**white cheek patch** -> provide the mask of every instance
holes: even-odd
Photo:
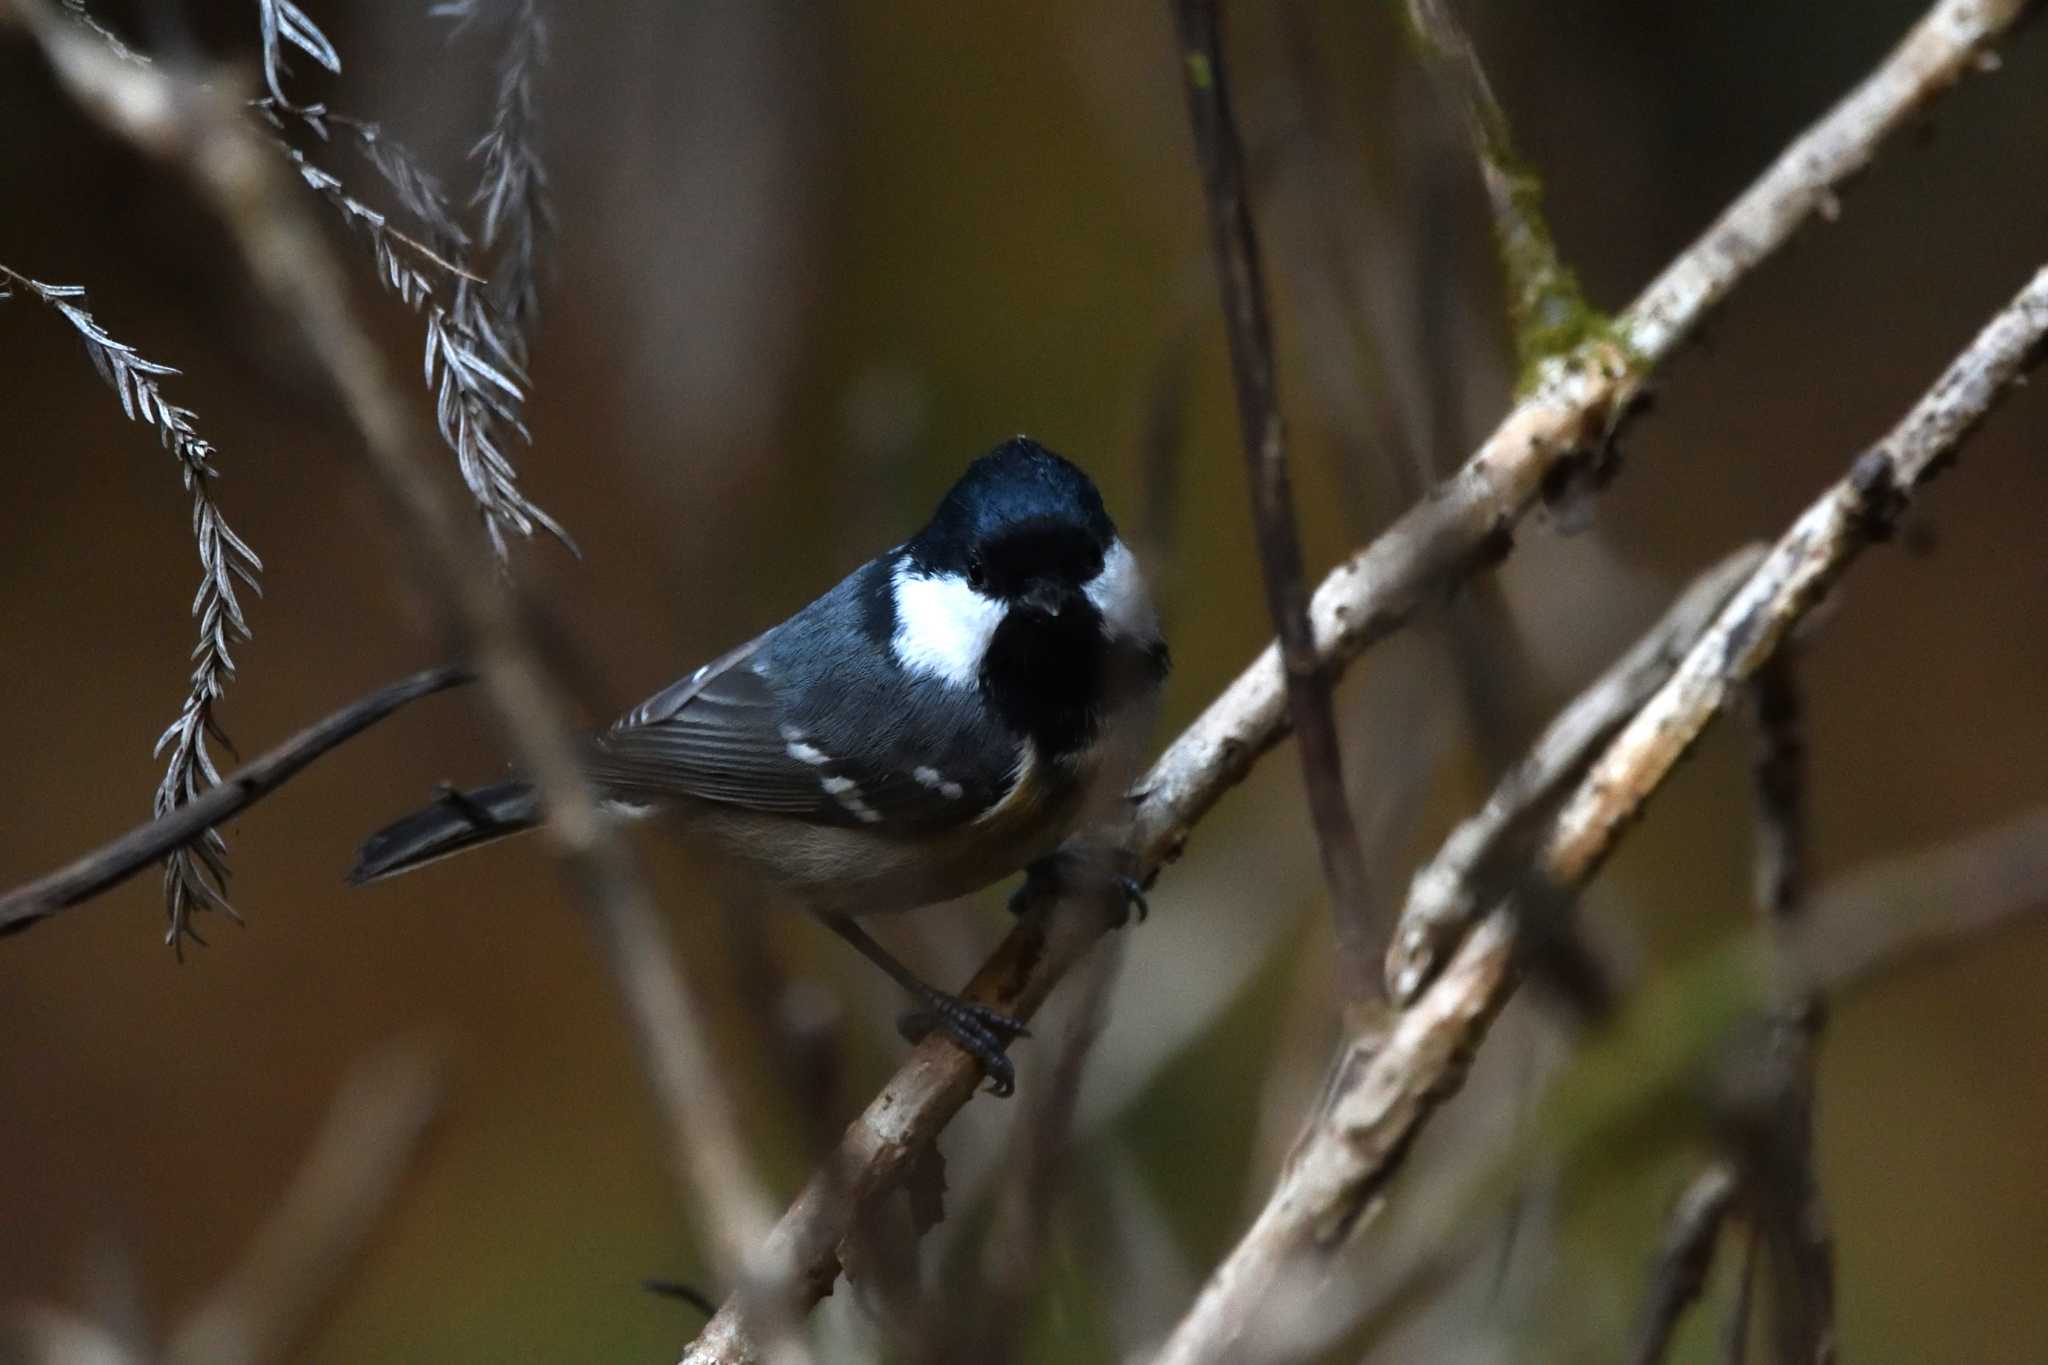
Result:
[[[975,686],[983,659],[1005,611],[1003,604],[980,595],[963,579],[953,575],[922,576],[907,562],[898,565],[891,579],[896,623],[890,647],[898,663],[907,670],[935,677],[954,686]]]
[[[1085,587],[1086,596],[1101,614],[1110,635],[1129,640],[1150,641],[1158,637],[1157,618],[1135,557],[1119,537],[1105,555],[1102,569]]]

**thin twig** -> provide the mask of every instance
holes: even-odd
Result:
[[[1686,253],[1672,263],[1623,318],[1640,371],[1632,378],[1618,357],[1595,345],[1554,368],[1546,384],[1518,405],[1463,467],[1385,534],[1327,576],[1310,603],[1319,652],[1337,670],[1508,549],[1513,524],[1537,499],[1547,473],[1566,464],[1581,433],[1602,433],[1618,399],[1682,341],[1712,307],[1832,198],[1842,181],[1868,164],[1881,142],[1969,69],[2026,6],[2026,1],[1941,0],[1876,72],[1789,148]],[[844,1135],[776,1225],[761,1259],[799,1277],[812,1301],[828,1292],[837,1276],[836,1246],[849,1224],[851,1203],[890,1188],[917,1152],[949,1123],[978,1085],[978,1065],[940,1038],[921,1043]],[[1195,825],[1286,734],[1285,689],[1275,644],[1267,648],[1166,751],[1134,790],[1133,850],[1147,875],[1178,855]],[[967,996],[1025,1019],[1105,930],[1090,907],[1062,907],[1046,925],[1019,924],[965,988]],[[685,1356],[698,1365],[754,1358],[739,1306],[730,1297]]]
[[[1650,1288],[1627,1360],[1633,1365],[1659,1365],[1665,1358],[1680,1318],[1699,1299],[1712,1268],[1721,1229],[1741,1186],[1733,1169],[1718,1163],[1702,1171],[1681,1195],[1669,1219],[1665,1240],[1652,1270]]]
[[[1506,891],[1519,874],[1543,814],[1584,769],[1602,744],[1660,687],[1735,590],[1761,563],[1765,549],[1753,545],[1733,554],[1695,580],[1648,633],[1552,721],[1522,760],[1510,768],[1480,811],[1458,825],[1433,859],[1416,872],[1387,954],[1386,971],[1390,995],[1398,1004],[1410,1001],[1473,918]]]
[[[87,11],[84,0],[62,0],[64,10],[71,19],[100,38],[116,56],[125,61],[145,67],[151,64],[150,58],[128,47],[113,30],[100,22]]]
[[[1722,611],[1670,678],[1609,745],[1556,815],[1536,865],[1543,882],[1567,895],[1594,874],[1682,757],[1865,546],[1888,531],[1914,491],[1956,448],[2015,380],[2040,358],[2048,327],[2048,270],[2043,270],[1970,344],[1895,430],[1801,516]],[[1257,1332],[1257,1308],[1279,1282],[1323,1268],[1379,1206],[1384,1189],[1434,1108],[1457,1088],[1467,1062],[1514,986],[1518,911],[1510,900],[1483,918],[1434,981],[1398,1014],[1382,1048],[1358,1055],[1346,1084],[1302,1146],[1254,1224],[1217,1270],[1158,1358],[1156,1365],[1247,1359]]]
[[[712,1059],[707,1027],[675,970],[672,944],[627,850],[599,808],[582,774],[563,689],[532,644],[512,589],[429,468],[427,445],[352,309],[342,272],[272,152],[221,88],[123,66],[92,39],[55,19],[42,0],[4,0],[4,8],[32,30],[60,81],[82,106],[140,149],[179,165],[227,224],[255,281],[306,342],[335,387],[362,440],[365,463],[414,553],[424,588],[438,598],[461,654],[470,660],[521,764],[538,789],[547,835],[583,904],[619,990],[664,1121],[671,1164],[681,1190],[701,1202],[721,1269],[734,1274],[769,1225],[769,1206],[757,1187],[730,1094]]]
[[[1814,901],[1787,951],[1810,986],[1839,1002],[1982,943],[1988,936],[2048,910],[2048,808],[2036,808],[1997,826],[1929,850],[1901,856],[1863,869],[1831,886]]]
[[[1519,360],[1524,374],[1547,357],[1569,349],[1606,324],[1589,308],[1575,274],[1564,263],[1541,211],[1541,184],[1515,154],[1508,120],[1490,85],[1471,39],[1458,24],[1448,0],[1406,0],[1410,26],[1434,59],[1431,65],[1449,91],[1465,124],[1491,210],[1496,244],[1501,260]]]
[[[1752,787],[1755,804],[1755,904],[1768,927],[1783,928],[1797,922],[1805,902],[1808,829],[1803,711],[1794,664],[1788,650],[1759,670],[1749,689],[1756,743],[1752,767]]]
[[[1118,944],[1111,944],[1082,963],[1071,989],[1080,991],[1070,1024],[1051,1059],[1043,1082],[1026,1098],[1027,1110],[1013,1130],[992,1222],[978,1261],[979,1278],[957,1301],[972,1307],[953,1313],[953,1329],[923,1357],[935,1364],[969,1360],[996,1365],[1019,1359],[1026,1340],[1017,1326],[1027,1318],[1044,1275],[1055,1218],[1059,1215],[1076,1111],[1090,1055],[1106,1026],[1111,989],[1123,964]]]
[[[324,1306],[360,1259],[371,1234],[417,1160],[430,1123],[440,1107],[445,1085],[441,1060],[414,1048],[403,1048],[359,1065],[336,1094],[321,1134],[279,1206],[259,1230],[241,1264],[174,1329],[161,1358],[168,1365],[248,1365],[291,1358]]]
[[[1772,1027],[1773,1072],[1780,1093],[1746,1153],[1752,1205],[1776,1275],[1770,1302],[1778,1360],[1822,1365],[1834,1357],[1834,1257],[1829,1217],[1814,1160],[1815,1053],[1826,1003],[1817,988],[1795,984],[1782,952],[1774,954],[1775,992]],[[1748,689],[1757,740],[1754,762],[1756,905],[1763,927],[1781,947],[1798,929],[1805,912],[1808,829],[1806,757],[1801,700],[1792,649],[1787,648],[1758,670]]]
[[[1720,1238],[1720,1229],[1742,1187],[1733,1170],[1723,1164],[1711,1164],[1679,1195],[1651,1276],[1651,1288],[1628,1358],[1630,1365],[1656,1365],[1665,1358],[1679,1319],[1696,1303],[1714,1266],[1714,1247]]]
[[[422,671],[361,697],[220,780],[196,800],[137,827],[42,878],[0,896],[0,934],[15,933],[62,910],[92,899],[273,793],[311,763],[413,701],[471,680],[463,669],[444,667]]]
[[[252,108],[282,133],[286,117],[297,120],[324,142],[331,141],[337,127],[383,179],[402,208],[420,223],[435,240],[453,248],[455,254],[466,254],[470,244],[469,233],[454,214],[440,180],[405,144],[389,135],[378,123],[337,113],[323,106],[301,107],[282,104],[270,96],[252,101]],[[483,279],[420,243],[401,235],[402,242],[449,274],[481,283]]]
[[[1735,1298],[1730,1307],[1722,1338],[1722,1365],[1746,1365],[1756,1270],[1759,1250],[1757,1234],[1753,1224],[1743,1242],[1741,1263]]]
[[[1364,1003],[1381,995],[1376,962],[1385,927],[1373,922],[1373,901],[1356,826],[1346,792],[1332,697],[1332,671],[1319,655],[1312,626],[1283,425],[1278,403],[1270,319],[1240,140],[1234,120],[1222,46],[1218,0],[1173,0],[1180,63],[1207,206],[1267,599],[1285,668],[1288,711],[1299,745],[1304,781],[1334,915],[1341,987],[1345,1000]]]

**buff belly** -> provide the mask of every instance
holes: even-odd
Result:
[[[859,915],[900,911],[959,897],[991,885],[1055,850],[1075,829],[1090,806],[1091,774],[1068,772],[1043,781],[1023,783],[981,818],[950,832],[913,837],[885,834],[865,826],[806,824],[711,805],[696,805],[682,824],[717,853],[736,860],[808,909],[825,913]]]

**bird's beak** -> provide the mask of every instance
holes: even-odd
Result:
[[[1055,582],[1040,579],[1029,584],[1020,599],[1027,607],[1049,616],[1056,617],[1060,615],[1066,602],[1066,591]]]

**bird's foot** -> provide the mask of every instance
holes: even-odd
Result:
[[[1020,917],[1049,907],[1064,896],[1093,894],[1103,904],[1110,928],[1122,928],[1134,917],[1142,924],[1150,913],[1144,885],[1137,879],[1135,859],[1126,851],[1067,846],[1027,866],[1024,882],[1008,901],[1011,912]]]
[[[935,1030],[941,1032],[980,1063],[988,1077],[990,1094],[1005,1098],[1015,1091],[1014,1067],[1004,1050],[1014,1039],[1031,1036],[1025,1022],[990,1007],[927,987],[922,994],[922,1005],[898,1017],[898,1030],[909,1042],[918,1042]]]

